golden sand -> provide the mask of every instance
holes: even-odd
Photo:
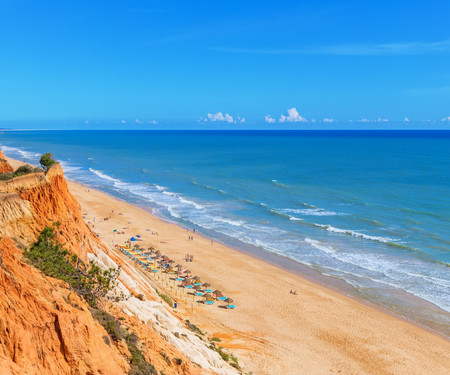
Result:
[[[220,345],[231,350],[239,359],[245,370],[254,374],[408,374],[450,374],[450,343],[443,338],[407,322],[263,261],[237,251],[198,234],[161,220],[144,210],[103,193],[70,181],[70,190],[79,201],[86,219],[105,244],[113,248],[115,244],[122,244],[132,236],[139,234],[143,240],[137,243],[145,248],[152,246],[192,271],[192,275],[196,275],[234,300],[235,310],[220,308],[217,302],[212,306],[200,304],[185,295],[176,286],[166,288],[179,303],[178,313],[220,340]],[[194,255],[194,261],[186,263],[184,259],[186,253]],[[147,276],[157,282],[156,275]],[[297,290],[297,295],[290,294],[290,290]],[[115,229],[126,234],[115,234]],[[110,216],[109,220],[102,219]]]

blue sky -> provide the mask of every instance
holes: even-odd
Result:
[[[50,126],[50,124],[81,124],[86,127],[113,125],[119,127],[173,127],[180,124],[197,128],[222,127],[314,128],[414,126],[419,127],[450,127],[450,66],[450,1],[213,1],[146,1],[122,0],[96,1],[0,0],[0,127]]]

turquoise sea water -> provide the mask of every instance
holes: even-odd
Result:
[[[88,184],[132,202],[153,207],[159,215],[199,231],[233,246],[249,248],[254,247],[290,258],[322,273],[344,280],[356,288],[362,297],[447,334],[450,320],[450,132],[439,131],[431,132],[329,132],[231,132],[81,131],[6,131],[0,134],[0,147],[8,156],[36,163],[41,153],[52,152],[62,163],[68,178]],[[430,303],[422,303],[415,296]]]

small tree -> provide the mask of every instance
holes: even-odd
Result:
[[[57,162],[54,158],[53,154],[51,153],[46,153],[42,155],[40,159],[40,165],[45,169],[43,170],[48,171],[49,168],[55,164],[57,164]]]

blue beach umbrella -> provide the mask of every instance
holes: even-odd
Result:
[[[132,238],[129,240],[133,241],[137,241],[138,240],[134,237],[130,237]]]

